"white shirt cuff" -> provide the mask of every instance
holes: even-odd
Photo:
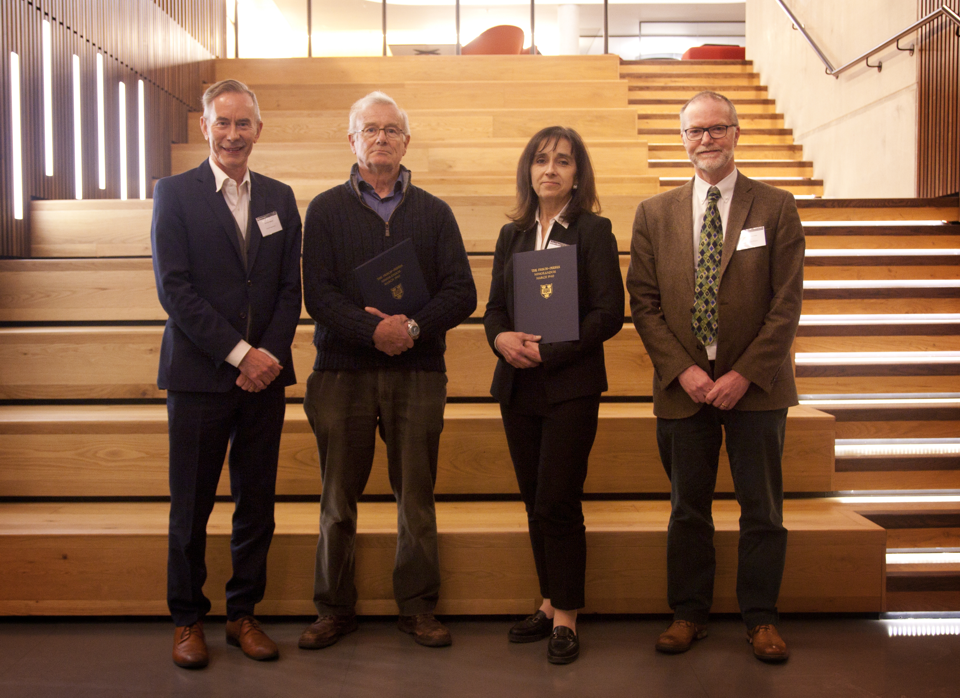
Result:
[[[239,367],[241,362],[247,353],[252,348],[249,343],[241,339],[240,341],[228,355],[225,360],[226,362],[235,367]]]

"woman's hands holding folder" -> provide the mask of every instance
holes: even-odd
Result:
[[[495,344],[497,349],[506,361],[512,366],[519,369],[532,368],[538,365],[542,362],[538,343],[542,336],[518,332],[503,332],[496,336]]]

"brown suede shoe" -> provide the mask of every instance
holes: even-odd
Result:
[[[175,631],[173,651],[173,660],[175,664],[183,668],[202,668],[208,666],[209,658],[204,636],[202,620],[191,625],[175,627]]]
[[[322,615],[303,631],[299,639],[298,646],[302,649],[320,649],[333,645],[344,635],[357,630],[358,626],[355,613],[347,615]]]
[[[237,620],[226,622],[226,640],[229,645],[240,647],[245,655],[252,659],[260,661],[277,659],[279,654],[277,645],[262,631],[257,620],[252,616],[245,616]]]
[[[402,631],[414,635],[415,642],[428,647],[444,647],[452,644],[452,639],[449,630],[438,621],[431,612],[412,616],[399,615],[398,628]]]
[[[686,652],[690,649],[694,641],[707,637],[707,626],[697,624],[683,620],[674,620],[670,627],[660,635],[655,645],[656,650],[664,653],[675,654]]]
[[[780,662],[788,659],[790,653],[785,643],[774,625],[762,624],[755,627],[747,632],[748,642],[752,644],[755,656],[762,661],[769,662]]]

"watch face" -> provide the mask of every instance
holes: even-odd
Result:
[[[419,336],[420,331],[419,327],[414,320],[410,320],[407,325],[408,332],[413,339]]]

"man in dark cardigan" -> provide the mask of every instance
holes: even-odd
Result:
[[[393,579],[395,598],[399,608],[399,628],[427,647],[451,645],[450,632],[432,615],[439,596],[440,578],[436,520],[433,493],[446,392],[445,333],[467,318],[476,307],[476,291],[460,232],[449,205],[411,184],[411,173],[399,164],[411,139],[407,116],[389,96],[375,91],[352,105],[348,138],[357,160],[346,183],[318,195],[309,205],[304,226],[303,270],[305,307],[315,322],[316,361],[307,385],[304,408],[317,440],[323,486],[314,596],[319,618],[300,635],[300,648],[323,649],[356,628],[355,544],[358,500],[370,474],[378,429],[387,449],[389,477],[398,505],[398,541]],[[431,300],[412,316],[387,314],[365,304],[355,268],[408,239],[412,243]]]

